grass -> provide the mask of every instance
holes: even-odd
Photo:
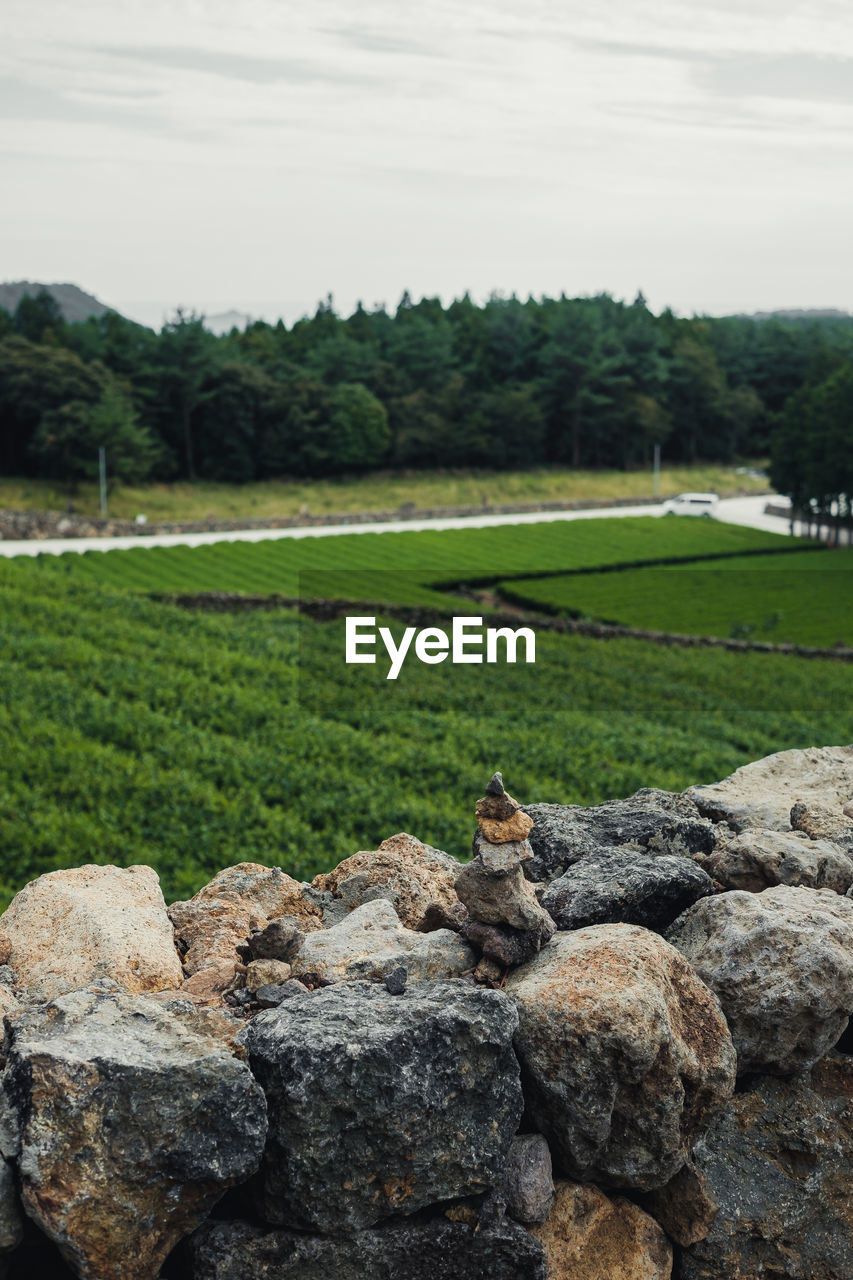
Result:
[[[150,521],[173,521],[215,518],[261,518],[310,512],[314,514],[395,509],[406,502],[425,507],[569,500],[596,500],[652,496],[652,473],[610,471],[588,472],[556,468],[539,468],[526,471],[500,472],[471,471],[391,472],[331,480],[305,481],[282,479],[238,486],[208,482],[165,484],[121,488],[109,497],[109,514],[115,518],[132,518],[143,512]],[[713,466],[663,468],[661,475],[661,493],[670,495],[686,490],[762,492],[767,489],[766,479],[737,473],[733,468]],[[0,509],[27,510],[65,510],[68,500],[67,492],[47,481],[0,478]],[[97,484],[83,484],[73,499],[74,511],[96,517],[100,512]]]
[[[853,644],[853,550],[843,549],[710,561],[697,564],[512,581],[506,584],[506,594],[513,600],[536,609],[655,630],[828,647]]]
[[[168,900],[189,894],[223,866],[246,858],[280,866],[301,878],[329,868],[344,856],[403,829],[463,857],[470,848],[473,802],[497,767],[520,800],[591,803],[650,785],[673,789],[718,779],[743,763],[779,749],[853,740],[849,670],[834,662],[772,655],[667,650],[634,641],[602,642],[541,633],[535,666],[462,667],[407,665],[393,686],[378,668],[344,665],[342,623],[315,624],[284,611],[233,616],[194,615],[72,574],[49,574],[15,562],[0,579],[0,903],[41,871],[88,862],[149,863],[160,872]]]
[[[447,599],[433,591],[435,585],[460,580],[495,580],[507,572],[520,575],[689,556],[731,555],[751,550],[781,549],[786,555],[799,544],[787,537],[709,521],[670,521],[651,517],[550,522],[492,528],[274,539],[260,543],[223,542],[197,548],[138,547],[128,551],[97,551],[14,560],[18,572],[86,580],[138,592],[163,593],[232,592],[333,597],[447,605]]]

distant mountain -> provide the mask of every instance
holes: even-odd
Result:
[[[86,293],[74,284],[66,283],[43,284],[27,281],[0,283],[0,306],[10,313],[14,312],[22,297],[28,295],[34,298],[42,291],[48,292],[55,300],[66,322],[73,323],[84,321],[90,316],[99,317],[115,309],[105,305],[93,296]]]
[[[829,320],[833,321],[853,319],[850,313],[835,308],[817,309],[792,309],[781,309],[767,312],[741,313],[738,318],[761,320],[781,319],[799,321]]]
[[[231,332],[233,328],[243,331],[253,322],[253,317],[248,314],[233,309],[228,311],[204,317],[204,327],[210,332],[217,336],[221,336]]]

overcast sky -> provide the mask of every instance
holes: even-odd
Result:
[[[642,287],[653,309],[716,313],[792,306],[853,308],[853,20],[847,0],[419,0],[74,0],[3,0],[0,47],[0,146],[3,180],[0,280],[72,281],[128,314],[153,324],[180,304],[213,313],[230,307],[291,322],[330,291],[344,314],[359,300],[395,306],[404,287],[416,295],[560,294],[609,293],[630,299]]]

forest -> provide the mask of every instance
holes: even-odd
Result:
[[[667,310],[655,316],[640,293],[630,305],[609,297],[519,299],[494,295],[481,307],[466,295],[444,307],[440,299],[403,296],[395,310],[359,307],[347,318],[337,314],[331,296],[291,326],[260,321],[220,337],[207,332],[201,315],[179,311],[158,333],[113,313],[67,325],[49,293],[21,298],[13,314],[0,310],[0,474],[51,478],[69,487],[96,475],[98,447],[106,447],[113,483],[203,478],[239,483],[279,476],[336,476],[387,468],[485,467],[494,470],[546,465],[630,469],[648,467],[656,444],[670,463],[771,458],[771,482],[801,510],[834,510],[849,521],[853,478],[853,316],[680,317]]]

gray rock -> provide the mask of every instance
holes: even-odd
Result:
[[[732,1093],[735,1075],[735,1053],[718,1001],[677,951],[657,935],[634,926],[611,923],[557,935],[538,957],[509,975],[505,989],[518,1006],[520,1023],[514,1042],[522,1067],[528,1118],[547,1138],[558,1169],[579,1181],[593,1181],[603,1186],[651,1189],[667,1182],[688,1159],[690,1149],[714,1112]]]
[[[441,1217],[427,1222],[399,1222],[337,1238],[299,1234],[284,1230],[268,1231],[240,1222],[208,1223],[195,1234],[189,1244],[189,1280],[485,1280],[546,1280],[542,1246],[523,1228],[508,1220],[475,1226]]]
[[[719,1212],[719,1206],[713,1194],[709,1180],[692,1162],[687,1162],[665,1186],[641,1196],[639,1202],[642,1208],[654,1218],[673,1241],[681,1246],[687,1246],[704,1239],[708,1234]]]
[[[548,940],[539,930],[523,931],[506,926],[485,924],[479,921],[468,920],[462,928],[462,934],[472,945],[480,949],[484,956],[497,962],[503,966],[516,966],[530,959],[540,951],[544,942]]]
[[[513,1218],[522,1223],[538,1223],[546,1220],[552,1204],[554,1193],[551,1157],[546,1138],[540,1134],[524,1134],[516,1137],[511,1145],[507,1159],[501,1193],[506,1204],[506,1211]]]
[[[738,831],[753,827],[782,831],[789,830],[790,810],[797,801],[812,802],[840,812],[853,796],[853,745],[779,752],[744,766],[719,783],[689,788],[685,795],[695,802],[701,813],[714,820],[728,823]]]
[[[727,888],[758,892],[777,884],[786,884],[798,887],[827,888],[843,894],[853,883],[853,860],[836,845],[825,839],[810,839],[801,832],[781,832],[752,828],[721,842],[710,856],[702,861],[705,870]]]
[[[610,801],[592,807],[534,804],[523,806],[536,825],[528,838],[535,857],[525,868],[526,876],[535,881],[555,879],[580,859],[600,850],[629,844],[645,848],[651,846],[657,853],[691,856],[696,852],[711,853],[717,838],[712,824],[702,819],[695,805],[684,796],[648,788],[639,791],[627,799]]]
[[[391,903],[382,897],[352,910],[338,925],[308,935],[292,964],[294,978],[311,974],[324,983],[363,979],[379,981],[401,966],[406,969],[409,983],[453,977],[474,967],[477,956],[458,934],[448,930],[420,933],[402,926]]]
[[[266,984],[258,988],[254,995],[256,1003],[262,1008],[275,1008],[284,1001],[297,995],[305,995],[306,989],[299,981],[291,980],[284,983]]]
[[[56,1244],[75,1273],[90,1280],[150,1280],[179,1239],[199,1225],[226,1189],[248,1177],[259,1163],[266,1130],[266,1110],[262,1091],[227,1045],[227,1022],[222,1015],[197,1010],[187,1001],[164,1002],[145,997],[81,990],[6,1018],[7,1065],[0,1082],[8,1111],[17,1119],[17,1161],[25,1212]]]
[[[0,1257],[11,1252],[21,1243],[24,1233],[21,1211],[12,1168],[4,1159],[0,1158]]]
[[[478,836],[475,840],[476,855],[458,874],[455,884],[457,895],[466,907],[472,920],[504,926],[536,935],[541,942],[547,941],[554,933],[554,923],[540,905],[530,883],[525,877],[522,867],[526,856],[521,844],[506,844],[493,846]]]
[[[805,1071],[837,1042],[853,1009],[853,902],[832,892],[779,885],[758,894],[733,891],[700,901],[680,917],[666,935],[720,999],[738,1055],[738,1073],[761,1072],[781,1074]]]
[[[511,1044],[518,1019],[511,1001],[502,993],[457,982],[423,983],[394,996],[378,984],[359,982],[331,986],[259,1014],[241,1034],[253,1072],[266,1092],[270,1115],[270,1131],[256,1191],[257,1210],[269,1224],[327,1232],[354,1231],[394,1214],[408,1214],[442,1201],[486,1192],[497,1183],[523,1107],[518,1067]]]
[[[848,1280],[853,1274],[853,1221],[850,1204],[850,1170],[853,1165],[853,1063],[832,1057],[818,1064],[809,1075],[789,1081],[764,1077],[754,1080],[749,1091],[737,1094],[713,1122],[693,1154],[697,1165],[708,1180],[721,1209],[705,1239],[682,1251],[679,1275],[685,1280],[826,1280]]]
[[[255,931],[248,937],[245,949],[247,953],[244,957],[247,962],[251,960],[275,960],[288,963],[297,954],[304,940],[305,935],[292,921],[282,918],[272,920],[265,928]]]
[[[405,966],[400,966],[385,976],[384,983],[386,990],[393,995],[398,995],[403,993],[406,989],[408,976]]]
[[[573,865],[558,879],[551,882],[542,898],[542,904],[561,930],[571,930],[598,923],[629,923],[660,931],[697,900],[712,893],[715,889],[710,876],[688,858],[664,856],[653,857],[646,853],[623,849],[612,849],[592,854]]]
[[[812,840],[828,840],[849,856],[853,858],[853,820],[844,810],[832,809],[811,801],[807,804],[800,801],[793,805],[789,816],[792,829],[803,832]]]

